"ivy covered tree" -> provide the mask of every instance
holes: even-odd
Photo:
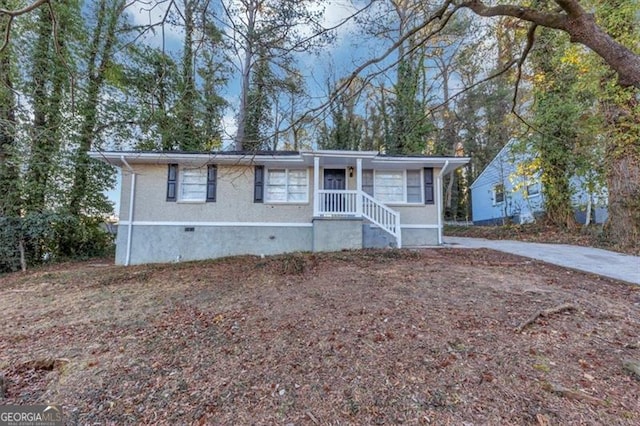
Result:
[[[267,68],[271,74],[281,79],[287,78],[286,70],[291,66],[291,58],[294,53],[313,51],[330,40],[332,34],[320,25],[320,18],[322,14],[322,2],[315,0],[241,0],[237,2],[225,1],[221,2],[227,16],[228,24],[232,29],[230,35],[235,55],[239,60],[240,86],[240,101],[237,117],[237,129],[235,137],[235,150],[255,149],[258,144],[255,140],[251,141],[247,132],[248,125],[254,126],[253,133],[257,122],[268,122],[272,119],[266,115],[267,109],[261,107],[264,97],[261,87],[255,87],[265,75]],[[255,117],[257,111],[263,113],[262,117]]]
[[[262,48],[255,65],[251,73],[251,84],[247,96],[247,102],[244,108],[245,122],[243,150],[252,151],[257,151],[263,149],[267,149],[268,132],[270,131],[272,123],[271,110],[272,106],[271,97],[272,86],[274,82],[274,77],[271,71],[266,49]]]
[[[364,119],[357,111],[360,94],[363,88],[360,80],[356,79],[349,82],[348,87],[339,94],[330,105],[328,117],[322,123],[319,135],[318,145],[321,149],[336,150],[346,150],[355,151],[365,149],[362,145],[363,141],[364,125]],[[334,84],[328,86],[329,92],[333,92],[336,85]]]

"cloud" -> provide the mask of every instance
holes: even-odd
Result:
[[[332,28],[336,27],[335,31],[336,39],[336,43],[341,43],[355,27],[355,23],[353,19],[349,19],[353,14],[357,12],[357,8],[348,0],[332,0],[313,5],[311,9],[313,11],[322,11],[323,14],[321,24],[324,28]]]
[[[231,108],[227,108],[226,112],[222,119],[222,141],[223,149],[234,149],[234,139],[237,129],[237,123],[235,109]]]
[[[333,0],[325,3],[323,21],[324,25],[332,27],[337,25],[345,21],[357,11],[357,8],[350,2],[342,0]],[[345,23],[348,27],[353,25],[353,21],[351,20]]]
[[[132,2],[126,11],[130,18],[133,25],[140,27],[149,27],[142,38],[143,42],[153,47],[161,47],[164,40],[165,48],[171,49],[172,47],[182,43],[184,35],[182,29],[178,26],[163,21],[167,13],[167,9],[172,3],[175,8],[175,4],[168,1],[140,1]]]

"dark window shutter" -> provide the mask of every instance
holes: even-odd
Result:
[[[176,201],[177,197],[177,188],[178,168],[178,164],[169,164],[168,167],[167,190],[166,201]]]
[[[255,166],[254,192],[254,203],[262,203],[264,200],[264,166]]]
[[[433,172],[433,168],[424,168],[424,194],[425,204],[434,204],[434,191]]]
[[[207,185],[206,202],[216,202],[217,178],[217,165],[208,165],[207,178]]]

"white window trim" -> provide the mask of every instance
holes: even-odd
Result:
[[[177,203],[186,204],[205,204],[207,196],[207,172],[208,174],[207,166],[199,167],[192,167],[178,166],[178,175],[177,190],[178,192],[176,200]],[[184,172],[187,170],[204,170],[204,188],[205,190],[202,199],[187,199],[183,198]]]
[[[419,174],[420,188],[421,188],[420,195],[420,201],[410,202],[407,201],[408,196],[407,185],[407,169],[401,170],[380,170],[374,169],[373,186],[374,198],[379,199],[377,191],[376,176],[378,172],[396,172],[401,171],[403,178],[403,201],[397,201],[389,202],[383,201],[384,204],[390,206],[419,206],[424,205],[424,177],[422,169],[410,169],[413,170],[417,170]]]
[[[540,196],[541,192],[542,189],[539,181],[535,181],[533,182],[525,185],[526,197],[527,199],[531,198],[535,198]],[[537,191],[535,194],[531,195],[529,194],[529,190],[527,189],[531,186],[535,186],[533,185],[537,186]]]
[[[504,184],[497,184],[492,186],[492,204],[493,206],[497,206],[501,205],[505,203],[506,195],[506,188]],[[502,190],[503,196],[503,200],[499,202],[496,201],[496,196],[497,194],[496,187],[502,185],[503,191]]]
[[[264,189],[264,204],[294,205],[298,205],[309,204],[309,200],[310,178],[309,168],[274,167],[272,168],[265,168]],[[290,170],[304,170],[306,173],[307,185],[306,183],[305,200],[303,201],[274,201],[268,199],[268,193],[267,188],[269,184],[269,172],[272,170],[285,170],[285,194],[288,195],[288,176]]]

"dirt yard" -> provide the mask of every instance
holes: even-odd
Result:
[[[625,367],[625,361],[640,359],[640,288],[522,258],[486,250],[435,249],[419,251],[375,251],[290,255],[263,259],[246,257],[204,262],[122,268],[99,262],[64,264],[23,274],[0,276],[0,382],[0,404],[62,403],[69,424],[263,424],[302,425],[329,424],[544,425],[640,425],[640,379]]]

